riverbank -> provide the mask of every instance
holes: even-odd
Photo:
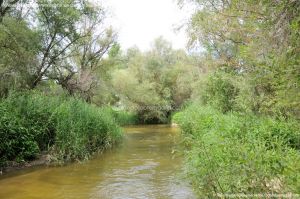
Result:
[[[133,116],[125,113],[120,114],[108,107],[100,108],[86,103],[79,99],[63,96],[48,96],[43,93],[33,92],[28,92],[24,93],[15,93],[0,101],[0,135],[1,139],[0,144],[0,168],[21,168],[27,165],[36,164],[42,164],[43,162],[36,159],[41,156],[41,152],[44,151],[51,156],[51,161],[59,163],[84,160],[89,159],[92,154],[98,151],[104,150],[111,147],[117,143],[122,139],[122,131],[119,124],[129,122]]]
[[[201,198],[214,198],[217,194],[232,193],[247,193],[251,194],[256,193],[271,194],[289,193],[298,194],[300,189],[300,127],[298,121],[292,119],[286,120],[282,120],[264,116],[259,116],[252,114],[245,114],[234,112],[230,112],[225,114],[210,107],[197,104],[193,104],[181,112],[175,114],[173,120],[178,123],[184,134],[185,138],[185,143],[188,148],[185,154],[186,160],[186,171],[196,191]]]
[[[8,173],[29,168],[41,166],[47,166],[51,164],[51,157],[50,155],[40,154],[35,160],[23,162],[9,161],[6,164],[6,166],[0,169],[0,175],[4,175]]]
[[[57,199],[72,198],[76,199],[89,198],[99,198],[103,199],[120,198],[170,198],[191,199],[195,198],[192,190],[189,184],[184,180],[182,170],[182,148],[180,144],[181,140],[179,129],[170,127],[170,125],[132,125],[124,128],[124,138],[122,144],[103,152],[103,154],[93,156],[90,160],[77,164],[69,164],[59,167],[42,167],[25,170],[21,172],[13,173],[6,177],[0,178],[0,198],[18,199],[29,198]]]

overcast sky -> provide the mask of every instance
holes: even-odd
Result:
[[[186,40],[186,35],[184,30],[173,32],[176,28],[183,24],[187,17],[187,12],[180,9],[174,0],[106,0],[104,4],[112,12],[113,22],[113,26],[119,31],[119,41],[123,49],[126,49],[135,45],[139,47],[141,50],[145,50],[149,49],[153,40],[158,37],[162,36],[169,41],[172,42],[174,48],[185,48]]]

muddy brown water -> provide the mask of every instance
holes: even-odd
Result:
[[[180,148],[178,145],[180,138],[179,129],[165,125],[147,125],[145,126],[133,126],[125,128],[125,135],[123,143],[119,146],[83,163],[76,163],[60,167],[44,167],[27,169],[0,176],[0,199],[33,199],[37,198],[50,199],[82,199],[86,198],[91,199],[146,199],[150,198],[165,199],[163,198],[190,199],[195,198],[190,187],[183,178],[182,169],[182,158],[180,154]]]

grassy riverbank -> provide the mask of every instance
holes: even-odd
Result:
[[[0,155],[0,166],[5,167],[9,161],[20,162],[35,160],[42,151],[50,154],[52,160],[56,162],[62,162],[87,159],[95,152],[112,146],[122,138],[122,134],[120,124],[130,123],[134,122],[134,116],[126,113],[113,111],[111,108],[101,108],[88,104],[81,100],[70,97],[58,96],[50,96],[40,93],[26,92],[28,93],[15,93],[0,101]]]
[[[299,193],[300,187],[300,128],[299,123],[295,120],[282,120],[248,114],[244,114],[232,112],[224,114],[212,108],[195,104],[190,106],[183,111],[174,115],[173,120],[179,124],[186,137],[185,142],[188,148],[186,155],[186,170],[192,182],[195,189],[201,197],[216,197],[216,194],[241,193],[251,194],[264,193]]]

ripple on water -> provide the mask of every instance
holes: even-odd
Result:
[[[87,198],[96,199],[129,199],[161,199],[169,198],[180,199],[190,199],[195,198],[190,188],[186,182],[180,178],[181,164],[181,157],[173,153],[174,149],[178,150],[176,143],[178,136],[176,129],[165,126],[140,126],[134,127],[126,128],[126,137],[122,145],[114,150],[108,151],[90,161],[80,164],[71,164],[63,167],[45,168],[38,169],[25,173],[13,175],[0,181],[0,198],[11,199],[36,198],[51,199],[49,198],[62,199],[83,199]]]

